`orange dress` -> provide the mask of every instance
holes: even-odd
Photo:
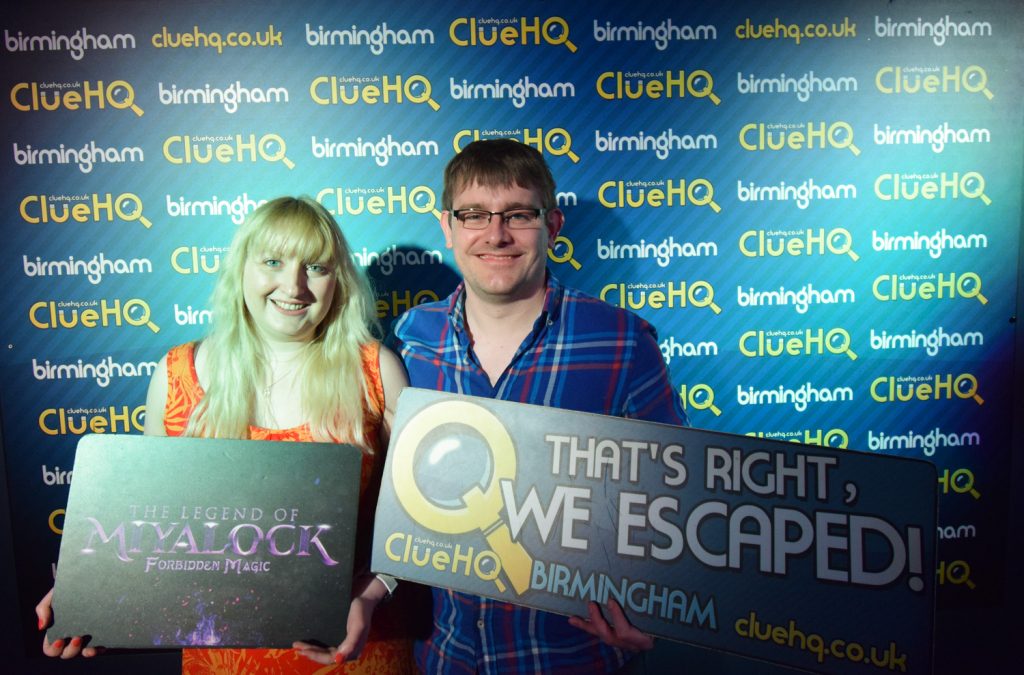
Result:
[[[358,660],[339,665],[316,663],[291,650],[255,649],[183,649],[182,672],[186,675],[267,675],[283,673],[297,673],[305,675],[349,674],[358,675],[415,673],[411,652],[411,640],[404,636],[389,605],[385,604],[377,608],[368,641]],[[364,453],[361,470],[360,525],[374,509],[380,477],[383,468],[384,450],[378,441],[384,402],[383,388],[379,368],[379,343],[365,345],[362,352],[363,369],[372,401],[372,408],[364,411],[364,425],[367,438],[372,440],[374,454]],[[165,432],[170,436],[181,436],[193,410],[204,395],[195,370],[194,358],[196,342],[173,347],[167,354],[168,390],[164,419]],[[306,442],[313,440],[309,425],[304,425],[290,429],[276,430],[250,426],[251,439]]]

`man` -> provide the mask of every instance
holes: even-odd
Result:
[[[687,419],[671,386],[652,328],[639,317],[560,284],[546,269],[547,252],[565,221],[556,203],[554,179],[539,151],[509,139],[472,142],[447,164],[444,177],[441,228],[464,280],[448,299],[419,306],[405,313],[394,325],[390,343],[404,359],[412,386],[554,407],[683,425]],[[417,664],[426,673],[478,672],[499,673],[609,673],[619,670],[636,650],[651,649],[654,640],[628,623],[619,605],[611,602],[605,619],[596,603],[590,603],[588,618],[562,616],[443,589],[433,589],[434,632],[426,642],[417,646]]]

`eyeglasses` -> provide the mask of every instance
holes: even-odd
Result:
[[[548,210],[543,208],[520,208],[495,212],[477,209],[465,209],[453,210],[452,214],[464,228],[475,230],[485,229],[490,223],[493,216],[500,216],[504,225],[510,229],[534,229],[539,227]]]

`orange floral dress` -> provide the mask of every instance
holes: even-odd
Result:
[[[296,673],[304,675],[370,675],[413,674],[415,669],[411,653],[411,639],[405,636],[396,609],[389,604],[378,606],[368,641],[358,660],[342,664],[323,665],[312,661],[291,650],[273,649],[184,649],[182,655],[182,675],[268,675],[284,673]],[[379,368],[379,343],[365,345],[362,352],[363,372],[369,386],[372,408],[364,411],[364,426],[367,438],[372,439],[373,454],[364,453],[361,470],[360,527],[372,513],[375,506],[380,477],[383,469],[384,450],[378,441],[384,402],[383,388]],[[181,436],[192,412],[204,395],[195,370],[194,354],[197,343],[188,343],[172,348],[167,355],[168,391],[164,417],[165,432],[170,436]],[[309,425],[304,425],[290,429],[276,430],[250,426],[251,439],[306,442],[313,440]]]

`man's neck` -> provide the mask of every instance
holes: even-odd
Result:
[[[501,302],[481,298],[467,288],[464,306],[466,320],[471,330],[478,330],[489,334],[497,330],[503,330],[520,325],[529,330],[543,309],[546,289],[542,287],[537,293],[525,298]]]
[[[490,302],[475,295],[467,289],[465,301],[465,320],[472,339],[474,352],[493,385],[509,365],[519,346],[532,329],[543,308],[546,291],[546,287],[530,297],[502,303]]]

